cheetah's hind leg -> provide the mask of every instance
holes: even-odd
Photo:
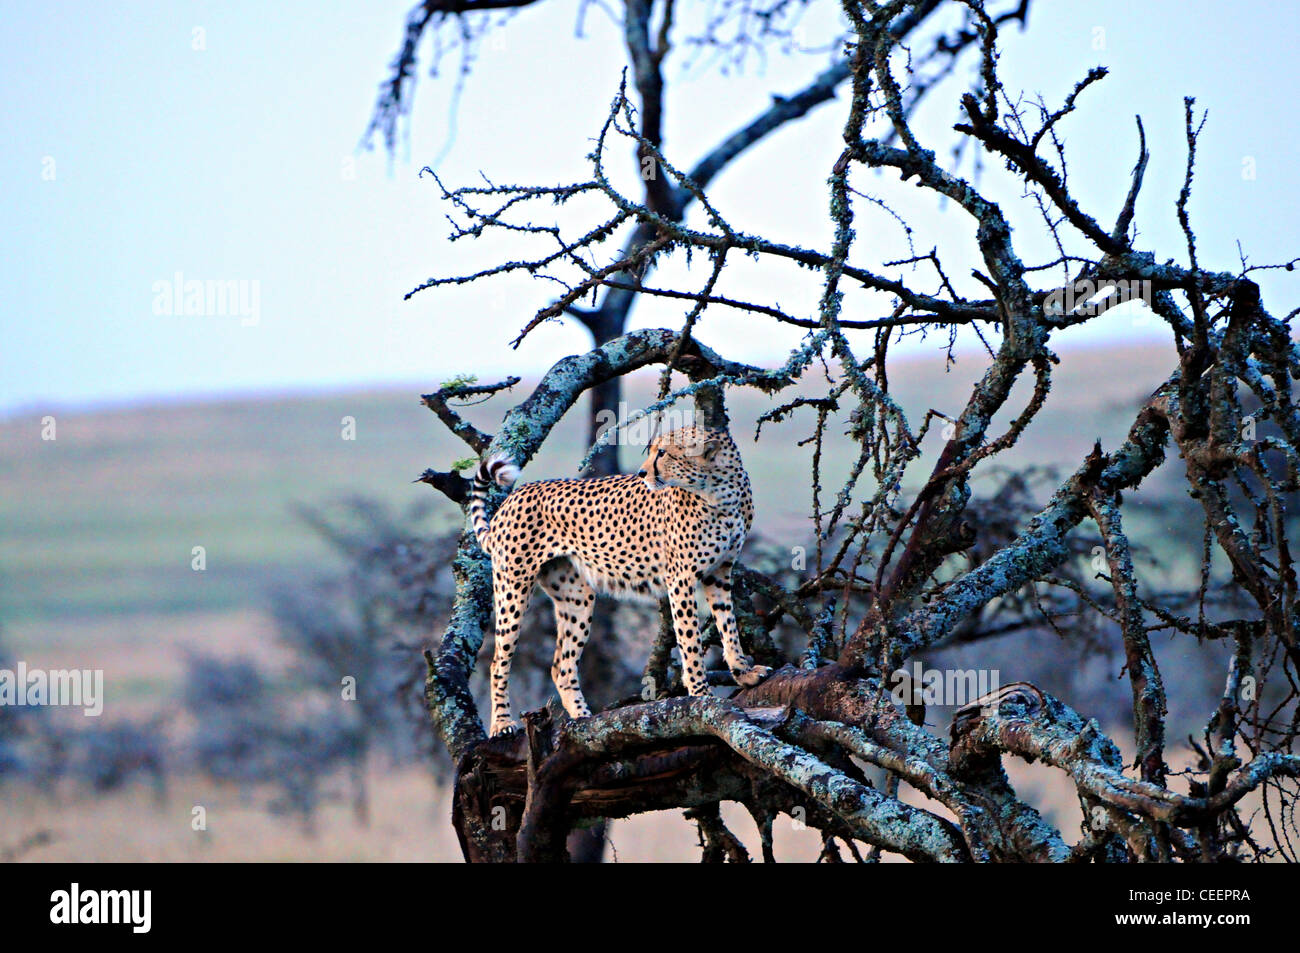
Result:
[[[533,587],[532,580],[524,583],[494,572],[494,602],[496,625],[494,653],[490,679],[492,710],[490,733],[493,737],[518,730],[519,726],[513,715],[509,692],[509,675],[523,616]]]
[[[539,574],[538,583],[553,602],[557,631],[556,645],[551,672],[552,678],[567,713],[574,719],[589,717],[591,712],[582,693],[579,682],[579,662],[584,648],[590,636],[595,593],[577,567],[568,559],[561,558],[548,563]]]

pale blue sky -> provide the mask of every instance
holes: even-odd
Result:
[[[408,1],[54,4],[6,2],[0,48],[4,151],[0,155],[0,411],[35,411],[155,398],[409,383],[419,389],[459,371],[536,373],[559,357],[586,347],[582,331],[566,323],[543,326],[516,352],[506,344],[555,287],[528,278],[401,298],[429,275],[480,268],[520,249],[487,242],[452,246],[434,184],[416,175],[447,144],[449,80],[421,76],[409,146],[391,165],[382,152],[356,153],[378,85],[399,42]],[[1065,126],[1077,196],[1107,221],[1114,217],[1135,157],[1134,112],[1142,113],[1153,157],[1139,214],[1140,245],[1183,258],[1174,208],[1185,156],[1181,97],[1191,93],[1209,110],[1192,208],[1204,266],[1234,268],[1239,237],[1254,264],[1295,256],[1300,140],[1294,116],[1300,10],[1295,4],[1124,2],[1038,2],[1027,32],[1004,33],[1003,82],[1058,102],[1091,65],[1113,70]],[[617,86],[623,56],[614,27],[598,11],[588,15],[586,39],[573,38],[577,0],[549,0],[519,14],[482,54],[460,108],[455,141],[439,171],[452,183],[470,182],[480,170],[498,181],[538,184],[584,178],[586,152]],[[829,245],[824,180],[838,150],[842,101],[777,134],[726,172],[713,189],[714,202],[738,227],[825,248]],[[684,166],[765,105],[769,90],[794,91],[824,65],[824,57],[806,55],[727,77],[669,60],[668,155]],[[861,171],[854,184],[890,198],[914,220],[918,251],[939,243],[952,274],[964,275],[973,263],[966,219],[893,180]],[[153,285],[179,272],[188,278],[258,282],[260,319],[155,315]],[[698,336],[739,359],[774,364],[797,336],[710,311]],[[730,285],[808,314],[817,290],[808,275],[734,269]],[[1034,263],[1052,258],[1015,186],[990,167],[983,183],[1014,215],[1023,256]],[[952,144],[955,94],[969,75],[968,65],[928,103],[917,130],[942,156]],[[898,230],[886,216],[862,210],[856,261],[868,267],[900,252]],[[1267,306],[1280,315],[1299,304],[1298,273],[1260,274]],[[680,323],[680,305],[644,301],[634,326]],[[1157,332],[1117,318],[1095,333],[1115,339]],[[1245,157],[1253,159],[1255,178],[1243,177]],[[570,224],[591,223],[575,208]],[[660,280],[683,275],[673,264]]]

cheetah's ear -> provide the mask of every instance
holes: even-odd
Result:
[[[701,451],[701,456],[705,462],[712,462],[722,447],[721,441],[714,439],[710,439],[705,442]]]

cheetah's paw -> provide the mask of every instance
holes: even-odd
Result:
[[[734,675],[736,682],[743,687],[752,687],[758,684],[767,678],[773,671],[772,667],[758,665],[754,665],[745,671]]]
[[[519,732],[521,727],[518,721],[512,720],[493,724],[489,735],[494,738],[507,736],[515,734]]]

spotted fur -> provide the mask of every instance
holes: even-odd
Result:
[[[655,439],[638,473],[600,478],[539,481],[518,486],[506,498],[489,523],[483,503],[491,484],[510,485],[518,472],[511,461],[498,455],[482,462],[474,481],[470,509],[476,538],[492,560],[497,642],[491,671],[492,735],[516,728],[508,693],[509,673],[524,611],[535,585],[540,585],[554,603],[557,639],[551,674],[567,712],[575,719],[591,715],[578,683],[578,663],[589,636],[595,593],[653,601],[669,596],[686,687],[692,696],[708,693],[700,641],[696,589],[702,587],[722,638],[725,662],[740,685],[757,684],[771,669],[751,664],[742,652],[732,605],[732,568],[752,523],[752,492],[736,446],[727,431],[688,426]]]

